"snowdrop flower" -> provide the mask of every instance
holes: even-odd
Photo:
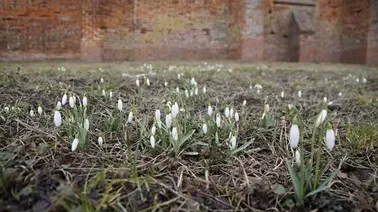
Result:
[[[104,79],[102,77],[100,80],[101,83],[104,83]]]
[[[190,82],[192,85],[196,85],[196,80],[193,78],[192,77]]]
[[[251,91],[253,87],[252,86],[251,84],[249,87],[249,88]]]
[[[237,149],[236,148],[236,136],[232,136],[230,139],[229,146],[231,150]]]
[[[339,92],[338,95],[340,98],[342,96],[342,92]]]
[[[64,106],[67,102],[68,96],[67,98],[67,94],[64,94],[62,98],[61,104]]]
[[[176,92],[179,93],[180,91],[179,87],[176,87]]]
[[[166,81],[165,80],[164,86],[167,87],[168,86],[168,82]]]
[[[295,161],[298,166],[300,166],[301,162],[300,157],[300,153],[297,149],[295,152]]]
[[[256,84],[254,87],[258,90],[261,90],[263,88],[260,84]]]
[[[57,110],[54,112],[54,123],[56,127],[60,127],[62,123],[61,113]]]
[[[269,104],[265,104],[264,108],[264,112],[267,113],[271,110],[270,109]]]
[[[233,118],[234,114],[234,109],[232,107],[230,110],[230,118]]]
[[[216,119],[216,123],[218,128],[222,127],[221,126],[221,118],[219,114],[217,114]]]
[[[171,135],[172,133],[172,137],[174,141],[178,141],[178,135],[177,128],[175,127],[173,127],[172,131]]]
[[[130,123],[132,123],[133,119],[133,113],[131,110],[129,113],[127,122]]]
[[[136,86],[139,87],[140,86],[140,82],[138,78],[136,80]]]
[[[362,81],[363,83],[367,83],[367,79],[365,78],[363,78]]]
[[[122,111],[123,107],[123,103],[121,99],[119,99],[118,102],[117,107],[119,111]]]
[[[324,122],[327,116],[327,111],[326,109],[322,109],[322,110],[318,116],[316,120],[315,125],[317,127],[322,123]]]
[[[291,111],[291,110],[293,107],[294,106],[290,103],[289,102],[288,107],[289,111]]]
[[[103,144],[103,139],[100,135],[100,137],[98,137],[98,144],[101,148]]]
[[[103,88],[102,92],[102,96],[104,96],[105,98],[106,94],[106,92]]]
[[[244,106],[242,107],[246,106],[247,102],[246,100],[243,100],[242,106]]]
[[[179,74],[181,73],[177,74],[177,77],[180,81],[181,77],[181,74]]]
[[[172,118],[174,118],[178,115],[179,111],[179,107],[176,101],[175,103],[172,107],[172,111],[171,109],[172,113]]]
[[[7,105],[5,108],[4,106],[4,111],[7,113],[9,113],[9,107]]]
[[[228,118],[230,117],[230,110],[227,106],[225,110],[224,114],[225,112],[225,117]]]
[[[301,98],[302,96],[302,92],[300,91],[298,91],[298,97]]]
[[[284,91],[282,91],[281,94],[281,98],[284,98]]]
[[[30,110],[30,116],[33,117],[35,116],[35,114],[33,110]]]
[[[192,97],[194,94],[193,90],[190,91],[190,96]]]
[[[296,118],[294,118],[293,123],[290,129],[289,136],[289,143],[291,148],[296,148],[298,146],[299,140],[299,133],[300,135],[299,129]]]
[[[58,100],[56,107],[57,110],[60,110],[62,106],[61,102],[59,101]]]
[[[239,116],[238,112],[235,112],[235,121],[238,122],[239,120]]]
[[[151,128],[151,135],[155,135],[156,131],[156,127],[154,124]]]
[[[77,149],[79,142],[79,141],[76,137],[72,143],[71,151],[73,152],[74,151]]]
[[[161,115],[160,110],[156,110],[155,113],[155,119],[157,124],[160,129],[161,127]]]
[[[359,78],[356,78],[356,82],[359,83],[360,79],[359,81]]]
[[[37,108],[37,112],[40,114],[38,115],[42,115],[42,113],[43,111],[41,106],[40,106]]]
[[[199,87],[196,87],[194,91],[194,95],[198,95],[198,91],[199,93],[198,88]]]
[[[189,97],[189,93],[188,90],[185,90],[185,95],[187,99]]]
[[[149,78],[146,78],[146,85],[149,86],[150,86],[150,82]]]
[[[82,100],[82,103],[84,107],[87,107],[88,101],[87,97],[85,95]]]
[[[89,128],[89,120],[87,119],[85,119],[84,124],[83,125],[84,127],[88,132]]]
[[[69,99],[69,106],[72,108],[76,107],[75,106],[75,102],[73,97],[72,95]]]
[[[206,94],[207,90],[206,86],[204,86],[203,89],[203,94]]]
[[[112,99],[113,97],[113,92],[111,91],[109,91],[109,98]]]
[[[152,148],[156,147],[155,146],[155,138],[152,134],[150,137],[150,143]]]
[[[327,97],[323,97],[323,102],[326,103],[327,101]]]
[[[170,129],[172,122],[172,115],[171,114],[167,114],[165,120],[166,128],[169,129]]]
[[[326,146],[329,151],[332,151],[333,147],[334,149],[335,143],[335,134],[332,128],[331,124],[328,124],[328,125],[326,133],[325,140]]]
[[[213,112],[213,110],[210,104],[208,107],[207,115],[208,114],[210,116],[212,116]]]
[[[204,123],[202,127],[203,134],[207,134],[207,129],[208,131],[206,123]]]
[[[333,101],[330,101],[326,104],[331,105],[333,104]]]

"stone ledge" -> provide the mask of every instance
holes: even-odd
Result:
[[[285,4],[290,5],[307,6],[314,6],[316,5],[314,0],[273,0],[274,4]]]

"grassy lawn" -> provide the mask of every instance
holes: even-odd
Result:
[[[42,63],[0,63],[0,211],[228,211],[327,211],[378,210],[378,67],[332,64],[301,64],[279,63],[256,64],[227,62],[197,63],[161,62],[151,63],[111,63],[46,62]],[[61,107],[57,105],[66,93],[68,102]],[[332,146],[332,132],[336,137],[335,147]],[[323,109],[327,116],[317,118]],[[297,125],[300,134],[294,134]],[[84,95],[88,103],[82,102]],[[296,138],[300,143],[294,146]]]

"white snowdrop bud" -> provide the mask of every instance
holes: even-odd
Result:
[[[323,102],[326,103],[327,101],[327,97],[323,97]]]
[[[56,107],[57,110],[60,110],[62,106],[61,102],[59,101],[58,100]]]
[[[204,86],[203,89],[203,94],[206,94],[207,90],[206,86]]]
[[[103,146],[103,142],[104,142],[102,137],[100,137],[102,136],[98,137],[98,144],[101,148]]]
[[[75,102],[73,97],[72,95],[69,99],[69,106],[72,108],[76,107],[75,106]]]
[[[339,92],[338,95],[340,98],[342,96],[342,92]]]
[[[269,104],[265,104],[264,107],[264,112],[267,113],[271,110],[270,109]]]
[[[174,141],[178,141],[178,135],[177,128],[175,127],[173,127],[172,131],[171,135],[172,133],[172,137]]]
[[[295,161],[298,166],[300,166],[301,162],[300,158],[301,160],[301,156],[300,153],[297,149],[295,152]]]
[[[224,114],[225,112],[225,117],[228,118],[230,117],[230,110],[227,106],[225,110]]]
[[[56,127],[60,127],[62,123],[61,113],[57,110],[54,112],[54,123]]]
[[[181,77],[181,74],[179,74],[181,73],[177,74],[177,77],[180,81]]]
[[[179,93],[180,91],[179,87],[176,87],[176,92]]]
[[[133,121],[133,113],[131,110],[129,113],[127,122],[130,123],[134,122]]]
[[[4,107],[4,109],[5,113],[9,113],[10,110],[8,106]]]
[[[284,98],[284,91],[282,91],[281,94],[281,98]]]
[[[216,123],[218,128],[222,127],[221,126],[221,117],[218,113],[217,115],[216,118]]]
[[[167,87],[168,86],[168,82],[166,81],[165,80],[164,86]]]
[[[38,114],[41,115],[42,115],[43,111],[41,106],[40,105],[37,109]]]
[[[239,116],[238,112],[235,112],[235,121],[238,122],[239,120]]]
[[[101,83],[104,83],[104,79],[102,77],[100,80]]]
[[[185,90],[185,95],[187,99],[189,97],[189,93],[188,90]]]
[[[363,78],[362,81],[363,83],[367,83],[367,79],[365,78]]]
[[[151,135],[155,135],[156,131],[156,127],[154,124],[151,128]]]
[[[89,128],[89,121],[90,120],[86,119],[85,118],[83,126],[88,132]]]
[[[242,107],[246,106],[247,102],[246,100],[243,100],[242,106],[244,106]]]
[[[322,109],[322,110],[318,116],[316,120],[315,125],[317,127],[322,123],[324,122],[327,116],[327,111],[326,109]]]
[[[302,96],[302,92],[300,91],[298,91],[298,97],[301,98]]]
[[[79,141],[76,137],[72,143],[71,151],[75,151],[77,149],[79,142]]]
[[[35,116],[35,114],[33,110],[30,110],[30,116],[33,117]]]
[[[113,97],[113,92],[111,91],[109,91],[109,98],[112,99]]]
[[[139,87],[140,86],[140,82],[138,78],[136,80],[136,86]]]
[[[102,96],[104,96],[105,98],[106,94],[106,92],[103,88],[102,92]]]
[[[198,95],[198,91],[199,93],[198,88],[199,87],[196,87],[194,91],[194,95]]]
[[[230,110],[230,118],[233,118],[234,114],[234,109],[232,107]]]
[[[190,96],[191,98],[194,94],[193,90],[191,90],[190,92]]]
[[[207,115],[208,114],[210,116],[212,116],[213,110],[210,104],[208,107]]]
[[[179,107],[176,101],[175,103],[172,107],[172,118],[174,118],[178,115],[179,111]]]
[[[150,86],[150,82],[149,78],[146,78],[146,85],[149,86]]]
[[[121,99],[119,99],[118,102],[117,107],[119,111],[122,111],[123,107],[123,103]]]
[[[170,129],[170,128],[172,124],[172,115],[171,114],[167,114],[165,120],[166,128],[169,129]]]
[[[82,103],[84,107],[87,107],[88,101],[87,97],[85,95],[82,100]]]
[[[207,127],[208,126],[204,123],[202,127],[203,134],[207,134],[207,129],[208,131]]]
[[[297,124],[292,124],[291,129],[290,127],[289,138],[289,143],[291,148],[296,148],[298,146],[299,140],[299,129]]]
[[[68,98],[66,94],[64,94],[62,98],[61,104],[64,106],[67,102],[67,98]]]
[[[327,129],[325,139],[326,146],[329,151],[332,151],[333,147],[334,149],[335,144],[335,140],[336,140],[334,131],[333,130],[331,126],[329,126],[331,127]]]
[[[156,147],[155,146],[155,138],[152,134],[150,137],[150,143],[152,148]]]

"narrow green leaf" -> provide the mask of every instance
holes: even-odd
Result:
[[[232,154],[235,154],[246,149],[247,147],[253,143],[254,139],[255,138],[252,139],[248,142],[244,144],[238,148],[233,151],[232,150]]]
[[[300,182],[297,174],[293,167],[291,165],[289,160],[286,160],[289,173],[290,174],[294,189],[296,196],[298,201],[300,201],[304,198],[303,197],[300,190]]]

